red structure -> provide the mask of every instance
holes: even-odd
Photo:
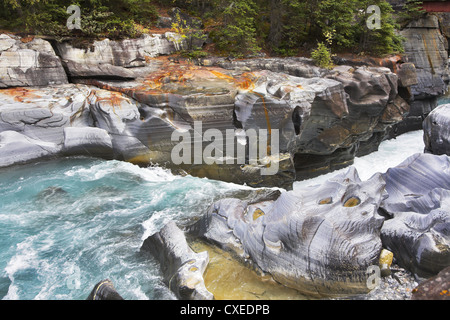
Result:
[[[450,1],[424,1],[423,4],[423,8],[428,12],[450,12]]]

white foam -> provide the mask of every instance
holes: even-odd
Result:
[[[354,165],[353,165],[357,170],[361,180],[367,180],[372,177],[376,172],[384,173],[390,168],[397,166],[410,156],[417,153],[423,153],[424,149],[423,135],[423,131],[421,130],[403,134],[396,138],[395,139],[387,140],[381,143],[378,151],[362,157],[355,158]],[[308,186],[322,184],[322,183],[340,173],[346,172],[350,168],[344,168],[315,178],[296,182],[294,184],[294,191]]]
[[[18,271],[23,270],[30,268],[35,268],[36,270],[39,266],[39,262],[36,251],[33,247],[33,243],[37,236],[32,236],[27,238],[22,242],[16,245],[17,252],[10,260],[7,264],[4,270],[11,282],[9,287],[8,292],[3,299],[6,300],[15,300],[19,299],[19,289],[15,282],[15,278],[14,276]]]
[[[160,211],[157,211],[152,214],[151,217],[143,222],[142,225],[145,231],[144,232],[141,239],[143,241],[160,230],[162,227],[170,221],[175,219],[176,221],[178,210],[171,208],[167,208]]]
[[[66,176],[73,177],[78,177],[85,181],[92,181],[101,179],[108,175],[118,173],[128,173],[142,178],[144,181],[153,182],[172,181],[181,177],[173,175],[169,170],[156,166],[144,168],[127,162],[112,160],[110,161],[102,161],[101,163],[97,163],[89,167],[76,167],[64,173]]]

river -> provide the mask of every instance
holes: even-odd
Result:
[[[76,157],[35,163],[0,169],[0,298],[19,300],[44,299],[48,300],[75,299],[85,299],[98,281],[108,278],[112,280],[120,294],[126,299],[174,299],[173,295],[164,285],[156,262],[140,254],[139,249],[144,239],[171,219],[182,222],[195,218],[204,213],[212,202],[218,199],[251,190],[249,187],[188,176],[176,176],[161,167],[142,168],[125,162]],[[390,167],[395,166],[414,153],[423,152],[422,131],[415,131],[382,143],[378,152],[356,159],[355,165],[362,179],[367,179],[376,172],[384,172]],[[334,173],[294,184],[294,190],[306,185],[319,183]]]

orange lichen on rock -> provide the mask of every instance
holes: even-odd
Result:
[[[251,91],[255,88],[255,82],[256,82],[258,78],[252,73],[243,73],[240,77],[235,80],[235,82],[238,88],[242,90],[246,90]]]
[[[108,102],[113,107],[118,106],[120,109],[122,101],[126,100],[130,100],[126,97],[122,95],[124,94],[118,92],[110,91],[109,94],[111,95],[107,96],[97,97],[97,101]]]
[[[236,80],[231,76],[215,70],[209,70],[210,74],[211,73],[218,78],[221,79],[233,81]]]
[[[8,95],[14,97],[14,100],[18,102],[28,102],[33,99],[40,98],[40,96],[36,94],[34,89],[27,88],[23,87],[17,87],[13,88],[3,89],[0,92],[3,94]]]

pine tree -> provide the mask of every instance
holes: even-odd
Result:
[[[257,7],[255,1],[251,0],[234,0],[223,10],[223,27],[220,28],[215,35],[216,44],[220,50],[226,51],[236,56],[240,56],[247,54],[255,53],[260,49],[257,44],[256,35],[255,18],[257,14]]]

